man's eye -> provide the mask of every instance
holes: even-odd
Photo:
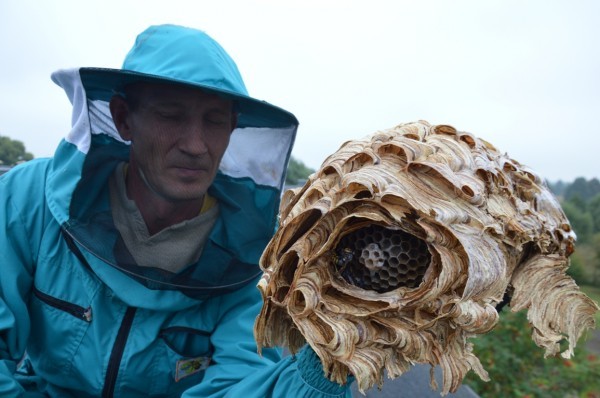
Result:
[[[184,115],[180,113],[174,112],[157,112],[158,116],[163,119],[165,120],[178,121],[183,119]]]
[[[227,122],[226,118],[220,117],[208,117],[205,119],[207,123],[212,125],[219,126],[225,125]]]

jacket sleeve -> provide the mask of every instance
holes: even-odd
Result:
[[[262,349],[262,357],[258,355],[253,333],[254,321],[260,310],[262,302],[258,288],[253,283],[241,290],[222,297],[221,306],[221,318],[211,338],[214,348],[213,365],[209,366],[201,383],[187,390],[183,397],[188,398],[213,397],[304,397],[308,398],[333,397],[351,397],[349,382],[342,386],[328,380],[325,376],[320,360],[309,346],[305,346],[295,357],[289,356],[282,360],[278,349]]]
[[[23,357],[30,328],[27,304],[33,280],[33,252],[31,248],[34,237],[25,228],[26,223],[25,218],[31,216],[16,208],[11,195],[15,192],[6,183],[7,179],[3,177],[0,181],[0,345],[0,397],[15,397],[26,396],[25,390],[15,379],[14,374],[19,360]]]

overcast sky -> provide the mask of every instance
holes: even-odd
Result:
[[[422,119],[434,124],[447,124],[480,136],[550,181],[600,177],[600,0],[540,1],[513,0],[433,1],[272,0],[168,1],[0,0],[0,134],[22,141],[36,157],[51,156],[58,142],[70,129],[70,105],[64,93],[48,78],[55,69],[85,66],[120,67],[137,34],[151,24],[174,23],[203,29],[219,41],[236,61],[251,94],[295,113],[301,124],[293,154],[314,169],[343,142],[401,123]]]

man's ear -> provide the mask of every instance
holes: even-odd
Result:
[[[129,141],[131,140],[131,129],[129,125],[129,117],[130,111],[129,107],[127,103],[123,97],[119,95],[116,95],[111,98],[109,106],[113,121],[117,130],[119,134],[124,140]]]

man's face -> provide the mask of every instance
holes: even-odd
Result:
[[[193,201],[202,198],[215,177],[221,159],[228,145],[231,132],[235,127],[236,119],[232,109],[232,101],[194,89],[172,85],[148,83],[137,84],[127,97],[131,97],[124,113],[124,124],[119,125],[119,120],[115,122],[123,138],[131,141],[130,169],[130,178],[135,178],[137,172],[149,194],[156,194],[169,202]]]

